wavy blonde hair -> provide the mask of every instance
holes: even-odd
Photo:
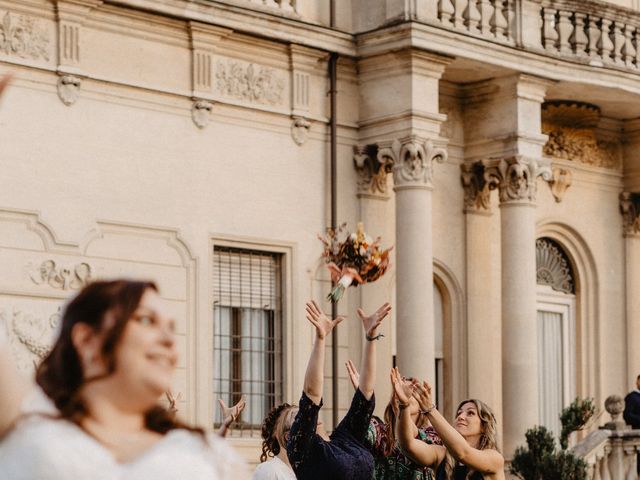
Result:
[[[456,410],[456,418],[461,408],[466,404],[471,403],[476,407],[481,423],[481,433],[477,448],[480,450],[493,449],[499,452],[497,434],[497,422],[494,414],[490,407],[483,402],[477,399],[468,399],[461,401]],[[453,480],[454,476],[455,460],[448,450],[445,457],[445,478],[448,480]],[[470,478],[474,471],[470,469],[466,478]]]

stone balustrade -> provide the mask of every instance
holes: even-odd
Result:
[[[640,55],[638,44],[640,40],[640,14],[631,13],[625,9],[605,7],[595,2],[578,0],[543,0],[540,5],[541,22],[540,33],[543,49],[552,55],[569,56],[585,61],[594,66],[617,66],[626,68],[637,69],[639,65]]]
[[[606,410],[610,413],[612,420],[604,425],[601,429],[591,432],[580,442],[572,448],[572,452],[585,460],[588,466],[588,480],[637,480],[636,465],[636,460],[640,445],[640,430],[631,430],[620,417],[625,403],[620,396],[609,396],[605,403]]]
[[[489,39],[497,42],[514,44],[516,40],[515,31],[516,17],[515,0],[430,0],[423,6],[424,10],[418,12],[418,17],[430,23],[444,28],[457,30],[469,34]]]

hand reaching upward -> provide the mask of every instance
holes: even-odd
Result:
[[[315,301],[311,301],[306,304],[307,319],[314,325],[316,332],[316,336],[320,339],[325,339],[337,325],[343,321],[345,317],[343,316],[339,316],[332,320],[321,310]]]
[[[391,310],[391,305],[388,303],[384,303],[378,310],[371,315],[367,316],[365,312],[360,307],[357,311],[358,315],[362,321],[363,326],[365,333],[368,337],[372,337],[376,335],[378,326],[379,326],[384,318],[388,315]]]

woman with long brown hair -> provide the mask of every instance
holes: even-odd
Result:
[[[34,409],[24,413],[26,389],[20,387],[18,377],[12,367],[5,341],[0,341],[0,436],[0,478],[21,479],[45,478],[52,480],[75,478],[110,479],[133,478],[141,480],[186,478],[202,480],[246,478],[244,463],[225,441],[179,421],[171,411],[159,404],[159,398],[169,389],[178,359],[174,320],[154,283],[128,280],[91,282],[68,303],[62,317],[60,334],[51,351],[37,369],[36,382],[53,405],[48,410]]]
[[[397,368],[391,370],[391,381],[399,400],[398,435],[400,445],[404,452],[419,464],[432,467],[436,472],[436,480],[504,480],[504,458],[497,448],[497,428],[495,416],[487,405],[476,399],[466,400],[460,403],[456,412],[455,426],[450,425],[438,411],[432,399],[431,387],[426,381],[421,384],[417,382],[408,385],[404,382]],[[417,400],[422,413],[426,415],[445,446],[426,444],[416,440],[412,434],[415,426],[412,422],[408,409],[412,397]]]

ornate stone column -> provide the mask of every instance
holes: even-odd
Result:
[[[391,145],[381,146],[378,156],[382,164],[392,165],[396,207],[396,290],[397,364],[405,375],[435,380],[435,357],[433,307],[432,200],[433,163],[446,161],[447,151],[436,146],[433,142],[416,136],[410,136],[394,140]]]
[[[375,236],[381,236],[385,247],[395,244],[393,218],[393,204],[389,178],[392,167],[391,163],[382,163],[378,157],[379,149],[377,143],[364,146],[354,147],[354,166],[358,175],[357,193],[359,212],[358,219],[363,222],[367,232]],[[393,348],[392,321],[384,321],[379,332],[387,337],[376,348],[377,362],[376,397],[385,399],[391,396],[391,386],[388,380],[388,372],[392,366]],[[391,271],[374,283],[358,290],[360,297],[359,305],[367,312],[373,312],[385,301],[392,301],[394,276]],[[376,414],[383,415],[384,409],[384,402],[380,402]],[[358,358],[355,353],[351,353],[351,358]],[[395,305],[391,315],[395,315]],[[358,330],[358,338],[363,338]]]
[[[539,423],[537,346],[535,225],[536,221],[535,200],[537,187],[536,182],[538,175],[547,180],[551,179],[550,161],[521,156],[514,156],[491,162],[487,174],[491,186],[499,189],[501,220],[502,346],[503,414],[504,422],[504,450],[507,456],[511,456],[518,445],[524,444],[524,432]]]
[[[462,164],[462,180],[464,195],[466,262],[467,341],[468,397],[481,399],[492,407],[498,419],[498,425],[502,427],[502,382],[501,341],[502,329],[501,325],[500,246],[498,219],[493,216],[491,209],[490,189],[495,186],[495,179],[489,176],[488,162],[479,161],[471,164]]]
[[[630,383],[640,373],[640,352],[638,348],[640,341],[640,297],[638,293],[640,289],[640,193],[624,192],[620,194],[620,210],[623,217],[623,226],[625,249],[625,281],[626,299],[627,379]]]

